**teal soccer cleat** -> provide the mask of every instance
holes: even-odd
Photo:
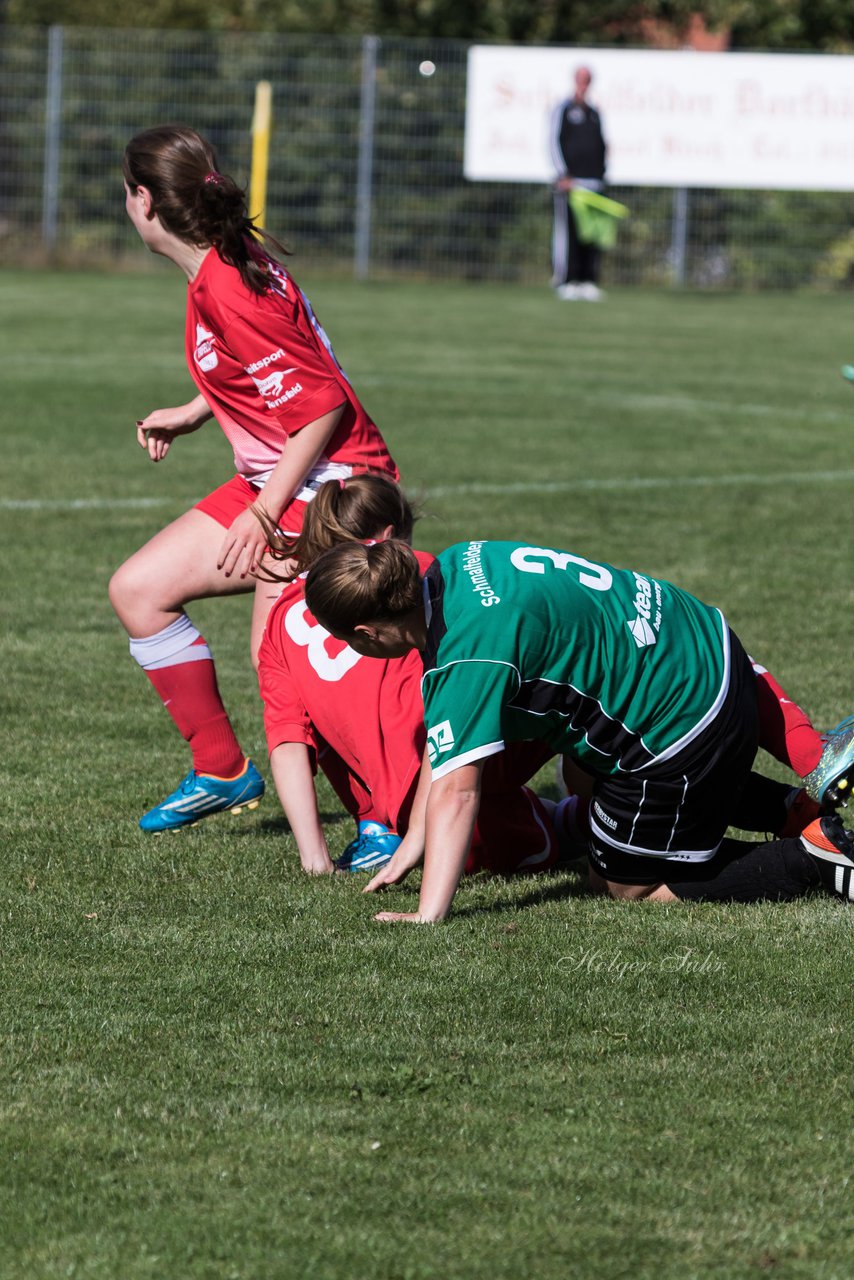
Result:
[[[822,735],[823,749],[818,765],[804,778],[804,785],[809,795],[824,807],[836,807],[846,801],[854,785],[854,716],[850,716]]]
[[[162,802],[144,814],[138,824],[142,830],[151,833],[159,833],[193,825],[202,818],[227,810],[237,815],[244,809],[255,809],[265,791],[265,783],[252,762],[247,758],[243,771],[236,778],[227,780],[190,771],[176,790]]]
[[[358,835],[345,849],[335,863],[337,871],[350,872],[376,871],[388,863],[401,842],[402,838],[377,821],[366,820],[358,822]]]

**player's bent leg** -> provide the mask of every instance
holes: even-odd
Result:
[[[707,863],[685,867],[675,867],[667,882],[669,888],[679,900],[752,903],[763,901],[792,901],[802,897],[820,887],[820,876],[815,861],[807,852],[801,837],[753,843],[725,839],[715,857]]]
[[[223,537],[223,525],[206,513],[193,509],[157,534],[116,572],[110,586],[111,602],[130,635],[130,652],[147,676],[192,753],[193,768],[174,792],[143,816],[140,824],[145,831],[172,830],[224,809],[238,810],[258,801],[264,790],[263,782],[240,748],[220,695],[212,655],[208,645],[183,610],[183,604],[190,599],[238,593],[251,589],[253,584],[226,578],[216,564]]]
[[[771,673],[752,658],[752,666],[756,680],[757,705],[759,716],[759,745],[780,762],[787,765],[803,778],[817,765],[821,752],[821,738],[806,712],[790,697]]]
[[[120,566],[111,579],[109,593],[113,607],[129,635],[139,637],[154,635],[180,615],[185,604],[193,600],[247,592],[254,589],[254,580],[227,578],[217,565],[218,554],[224,537],[223,526],[210,516],[194,508],[164,528]]]
[[[466,865],[467,873],[482,870],[501,875],[542,871],[554,866],[559,854],[559,845],[553,822],[554,803],[536,795],[525,783],[553,756],[553,750],[543,742],[512,743],[506,750],[489,758],[484,766],[476,833]]]
[[[602,843],[592,839],[588,852],[589,886],[592,892],[607,895],[615,900],[671,902],[677,899],[664,882],[667,875],[668,860],[657,857],[648,857],[615,847],[603,848]]]
[[[260,577],[256,582],[251,624],[250,643],[251,661],[256,672],[258,667],[258,654],[269,614],[284,587],[284,582],[267,580]],[[275,572],[279,572],[279,567],[275,561],[268,561],[266,556],[262,567],[272,566]]]
[[[727,811],[729,825],[750,832],[773,833],[779,837],[797,836],[819,814],[819,806],[807,794],[803,787],[796,787],[771,779],[752,771],[741,793]]]
[[[634,901],[674,902],[678,900],[675,894],[663,882],[652,885],[629,885],[618,882],[605,881],[606,888],[609,896],[617,900]]]

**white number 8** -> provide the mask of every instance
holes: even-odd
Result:
[[[320,679],[329,682],[338,682],[359,662],[360,655],[347,645],[337,656],[333,657],[327,651],[325,643],[331,636],[319,623],[310,624],[305,617],[308,605],[302,600],[295,603],[286,613],[284,623],[287,634],[294,643],[306,649],[309,663]]]

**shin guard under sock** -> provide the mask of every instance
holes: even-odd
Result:
[[[226,778],[235,777],[243,767],[245,758],[237,740],[220,697],[213,660],[208,645],[184,613],[154,636],[130,639],[130,652],[145,672],[181,734],[191,747],[194,768],[197,773]]]

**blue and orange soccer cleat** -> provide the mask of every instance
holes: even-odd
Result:
[[[854,786],[854,716],[850,716],[822,735],[823,749],[818,765],[803,780],[807,794],[824,807],[835,807],[846,801]]]
[[[824,816],[811,823],[800,836],[801,843],[816,863],[823,887],[831,894],[846,901],[854,901],[854,833],[845,829],[838,814]]]
[[[388,863],[403,839],[378,821],[364,820],[357,823],[358,833],[335,862],[337,871],[350,872],[377,871]]]
[[[162,802],[144,814],[138,823],[142,830],[151,833],[159,833],[193,825],[203,818],[227,810],[237,815],[244,809],[255,809],[265,791],[265,783],[252,762],[248,758],[241,773],[235,779],[223,779],[190,771],[176,790]]]

